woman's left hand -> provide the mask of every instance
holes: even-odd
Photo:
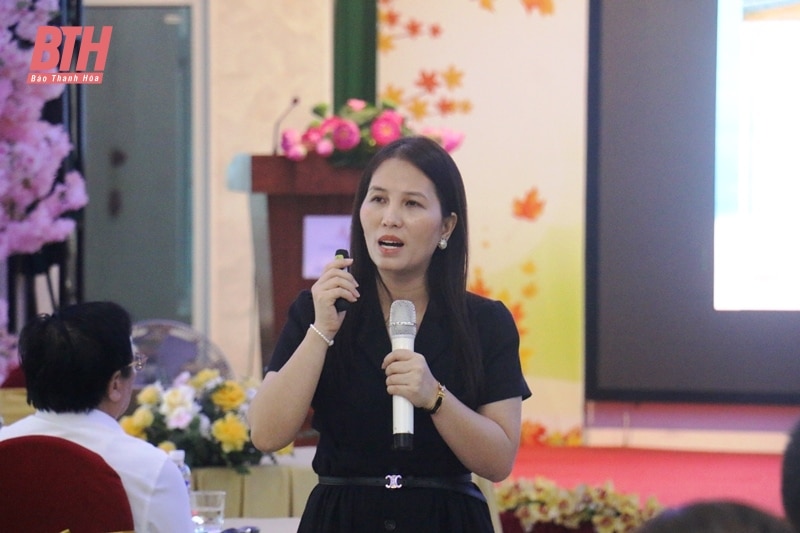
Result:
[[[414,406],[427,409],[432,407],[435,402],[438,392],[438,383],[432,374],[423,355],[406,349],[397,349],[389,353],[383,360],[382,367],[386,375],[387,392],[391,395],[399,395],[409,400]]]

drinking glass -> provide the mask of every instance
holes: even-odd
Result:
[[[217,491],[202,490],[191,492],[191,504],[192,520],[195,525],[195,533],[212,533],[221,531],[224,520],[225,499],[226,495],[225,491]]]

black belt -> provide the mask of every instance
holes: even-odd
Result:
[[[486,498],[480,490],[472,481],[471,475],[467,474],[459,476],[445,477],[425,477],[403,476],[399,474],[389,474],[383,477],[349,477],[319,476],[319,484],[341,486],[354,485],[361,486],[382,487],[390,490],[420,488],[431,488],[449,490],[472,496],[486,503]]]

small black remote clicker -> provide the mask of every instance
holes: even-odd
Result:
[[[349,308],[350,302],[343,298],[338,298],[335,302],[334,306],[337,312],[341,312],[345,311]],[[344,259],[349,258],[349,254],[347,250],[343,249],[338,249],[335,254],[336,258]]]

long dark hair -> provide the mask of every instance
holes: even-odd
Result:
[[[457,370],[463,380],[467,394],[463,400],[470,405],[476,401],[483,379],[483,371],[475,329],[471,327],[466,302],[466,287],[468,256],[468,225],[466,196],[460,171],[451,157],[438,143],[424,136],[412,136],[399,139],[382,148],[370,161],[363,173],[355,195],[352,213],[350,242],[351,254],[354,260],[351,272],[359,284],[362,305],[356,305],[348,315],[342,327],[343,339],[350,337],[364,306],[378,305],[378,284],[382,282],[375,265],[369,255],[360,218],[360,208],[367,195],[373,174],[382,163],[390,159],[400,159],[412,164],[429,178],[434,184],[444,218],[454,212],[457,216],[457,222],[445,250],[436,248],[427,271],[427,288],[431,299],[437,301],[447,312],[446,316],[453,336],[453,352],[457,360]]]

